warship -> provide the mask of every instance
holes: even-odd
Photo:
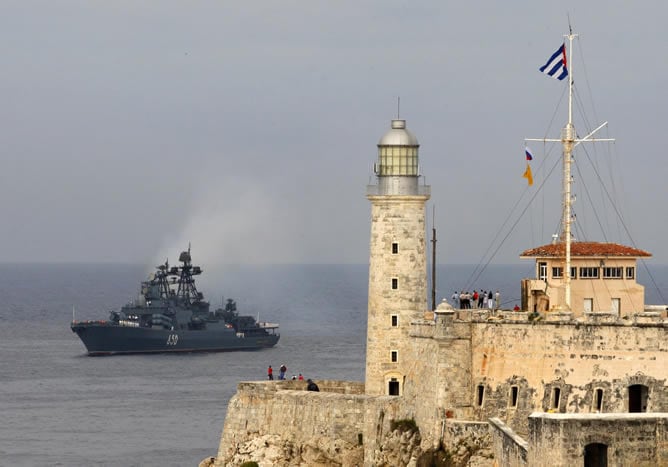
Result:
[[[109,320],[91,321],[72,321],[70,329],[80,337],[90,356],[104,355],[175,352],[196,352],[250,350],[272,347],[278,342],[280,336],[277,332],[278,324],[260,322],[251,316],[241,316],[237,313],[235,300],[229,299],[221,307],[212,312],[202,293],[197,290],[194,277],[202,274],[202,268],[192,265],[190,246],[187,251],[182,252],[179,258],[180,266],[170,266],[168,261],[156,267],[156,272],[150,275],[147,281],[142,282],[138,299],[125,305],[118,311],[111,311]]]

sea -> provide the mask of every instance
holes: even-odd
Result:
[[[69,326],[72,319],[107,319],[109,312],[136,298],[140,283],[150,271],[145,265],[111,264],[0,264],[0,466],[197,466],[202,459],[216,455],[228,403],[240,381],[265,380],[267,367],[287,365],[289,377],[302,373],[305,378],[364,381],[368,265],[229,265],[205,267],[199,287],[214,307],[228,298],[235,298],[240,313],[280,324],[281,339],[275,348],[260,351],[91,357]],[[436,276],[437,301],[463,289],[500,290],[504,309],[519,303],[520,278],[535,276],[532,264],[516,265],[490,265],[484,268],[467,265],[438,265]],[[638,281],[646,286],[647,303],[667,303],[660,297],[668,297],[668,266],[652,266],[638,271]]]

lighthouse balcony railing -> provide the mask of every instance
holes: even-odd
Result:
[[[366,194],[368,196],[396,195],[417,196],[431,196],[431,186],[427,185],[419,185],[415,188],[406,191],[401,189],[397,190],[392,189],[388,192],[388,187],[375,184],[367,185]]]

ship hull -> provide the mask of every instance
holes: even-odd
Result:
[[[255,350],[272,347],[278,342],[280,335],[271,333],[255,334],[238,333],[231,329],[223,327],[216,329],[194,330],[173,330],[123,326],[107,323],[72,323],[71,329],[80,337],[90,356],[124,354],[159,353],[190,352],[210,352],[248,350]]]

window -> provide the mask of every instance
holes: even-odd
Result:
[[[398,325],[398,315],[392,315],[391,318],[391,326],[393,327],[397,327]]]
[[[512,386],[510,392],[510,406],[513,407],[517,407],[518,397],[518,387],[516,386]]]
[[[392,244],[392,254],[398,254],[398,243],[394,242]]]
[[[388,383],[388,391],[389,395],[395,396],[399,396],[400,395],[399,388],[399,380],[398,382],[396,378],[391,378],[391,379]]]
[[[391,362],[395,363],[398,362],[398,351],[394,350],[392,350],[391,353]]]
[[[418,148],[409,146],[381,146],[379,150],[380,175],[417,175],[418,171]]]
[[[483,405],[485,388],[483,385],[478,385],[477,388],[477,406],[481,407]]]
[[[626,267],[626,278],[629,279],[634,279],[634,267]]]
[[[570,273],[571,279],[576,279],[577,277],[577,268],[575,267],[571,267],[571,275]]]
[[[628,402],[629,412],[634,413],[647,412],[648,392],[648,387],[640,384],[628,386],[628,394],[629,398]]]
[[[543,262],[539,262],[541,263],[538,263],[538,279],[543,280],[547,280],[547,263]]]
[[[392,289],[394,290],[398,289],[398,279],[396,278],[392,278]]]
[[[580,278],[599,278],[599,268],[597,267],[580,267]]]
[[[603,267],[603,278],[609,279],[613,278],[616,279],[620,279],[622,278],[622,274],[623,268],[621,267]]]
[[[553,267],[552,270],[552,277],[555,278],[562,278],[563,276],[563,267]]]
[[[561,389],[556,387],[552,389],[552,393],[551,402],[550,408],[555,410],[559,409],[561,393]]]
[[[602,412],[603,402],[603,389],[599,388],[595,390],[593,403],[592,405],[593,411],[598,413]]]

